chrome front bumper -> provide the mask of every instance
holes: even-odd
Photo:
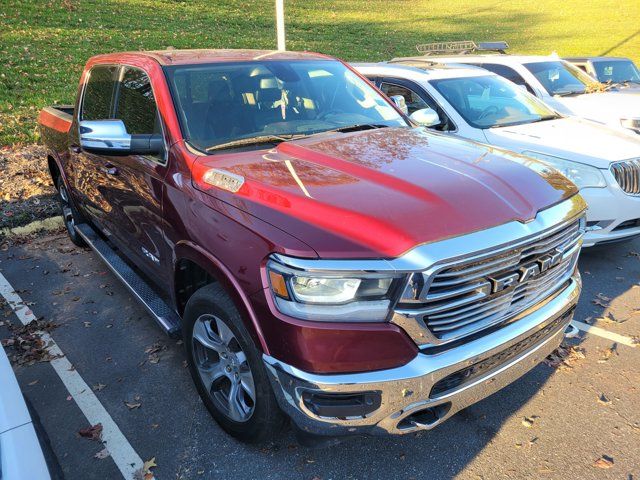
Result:
[[[520,315],[498,330],[469,342],[436,354],[421,353],[404,366],[387,370],[348,374],[316,374],[305,372],[265,355],[264,361],[280,406],[302,430],[318,435],[391,434],[403,434],[433,428],[464,408],[496,392],[520,377],[538,364],[560,345],[566,327],[570,321],[581,290],[581,282],[577,272],[561,291]],[[341,418],[317,416],[309,409],[301,396],[308,392],[339,393],[381,392],[381,406],[366,416]],[[434,395],[431,389],[437,382],[457,372],[480,362],[493,362],[497,354],[514,350],[518,352],[502,362],[497,362],[483,374],[453,389]],[[525,340],[546,328],[548,332],[535,342],[526,344]],[[421,413],[429,411],[429,422],[422,421]],[[525,348],[519,351],[518,346],[524,344]]]

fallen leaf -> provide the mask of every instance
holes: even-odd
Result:
[[[608,469],[614,466],[613,458],[603,455],[603,456],[595,461],[593,465],[595,467],[603,469]]]
[[[99,391],[105,388],[107,386],[104,384],[99,383],[95,385],[94,384],[93,389],[95,391]]]
[[[36,380],[33,381],[28,383],[29,386],[37,385],[36,384],[40,381],[36,379]]]
[[[94,455],[94,458],[99,459],[104,459],[110,456],[110,454],[109,452],[106,448],[98,452]]]
[[[599,404],[600,403],[606,405],[608,405],[612,403],[612,401],[606,397],[604,393],[601,393],[598,399]]]
[[[601,357],[598,361],[598,363],[604,363],[608,361],[614,354],[618,356],[617,347],[617,343],[614,343],[609,347],[602,352],[602,356]]]
[[[91,440],[97,441],[101,441],[101,436],[103,428],[102,423],[97,424],[80,430],[78,432],[81,437],[87,438]]]
[[[534,420],[532,418],[526,417],[522,420],[522,425],[528,428],[531,428],[533,425],[534,424]]]
[[[125,405],[127,406],[129,410],[137,409],[137,408],[141,407],[141,403],[137,402],[139,403],[128,402],[124,401]]]
[[[145,461],[142,468],[141,467],[141,472],[144,480],[149,480],[154,477],[153,476],[153,472],[151,472],[151,469],[157,467],[156,461],[156,457],[153,457],[149,460]]]

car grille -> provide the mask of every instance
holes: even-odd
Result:
[[[571,276],[576,264],[584,231],[583,220],[575,220],[567,224],[556,227],[515,248],[444,266],[431,275],[432,281],[425,286],[426,295],[420,295],[418,300],[411,303],[399,303],[397,311],[415,318],[441,342],[448,342],[474,333],[504,321],[547,298],[559,289]],[[505,284],[504,279],[512,276],[512,282]]]
[[[618,162],[611,165],[611,171],[617,182],[623,191],[628,194],[635,195],[640,195],[640,159]]]

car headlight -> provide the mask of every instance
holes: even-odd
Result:
[[[531,151],[523,151],[522,154],[536,159],[554,168],[559,171],[570,180],[579,188],[594,187],[601,188],[606,187],[606,181],[600,170],[594,167],[554,156]]]
[[[314,265],[309,269],[305,270],[288,265],[287,256],[275,255],[267,262],[267,268],[269,287],[279,311],[293,317],[306,320],[334,322],[379,322],[386,321],[390,314],[390,309],[404,279],[406,274],[399,274],[393,271],[361,271],[340,268],[340,261],[307,260],[305,263]]]
[[[640,118],[623,118],[622,120],[621,118],[621,123],[622,127],[627,128],[633,130],[637,133],[640,133]]]

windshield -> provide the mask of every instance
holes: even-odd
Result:
[[[471,126],[482,129],[528,123],[557,118],[559,116],[542,102],[522,88],[505,79],[496,75],[442,79],[429,81],[434,87]]]
[[[254,137],[283,139],[356,125],[397,126],[408,126],[407,122],[377,91],[338,61],[328,60],[300,61],[265,61],[195,65],[171,66],[165,69],[180,118],[183,135],[192,145],[201,150]],[[251,142],[239,142],[244,146]]]
[[[640,72],[633,62],[630,60],[594,60],[593,64],[598,80],[604,83],[620,83],[631,82],[640,83]]]
[[[562,95],[581,94],[590,92],[589,87],[596,83],[596,80],[578,68],[566,62],[558,60],[559,61],[553,61],[530,63],[525,63],[524,66],[534,75],[547,91],[551,95]]]

